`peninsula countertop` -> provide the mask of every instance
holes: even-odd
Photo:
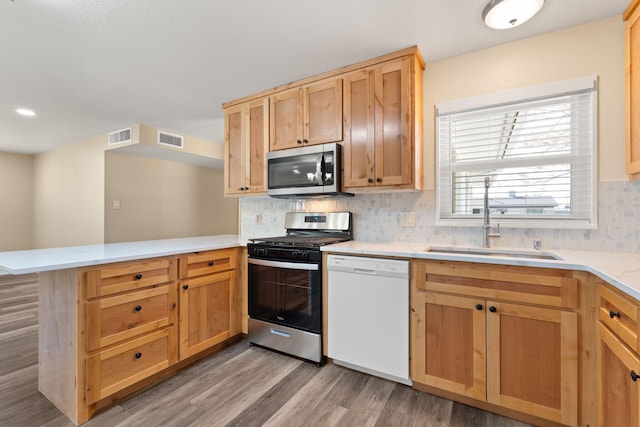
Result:
[[[244,246],[246,242],[238,235],[214,235],[209,236],[155,240],[135,242],[102,244],[5,252],[0,252],[0,270],[13,274],[23,274],[83,267],[118,262],[173,255],[202,251]]]
[[[590,272],[605,281],[615,286],[636,299],[640,300],[640,254],[624,252],[581,251],[572,250],[552,249],[540,251],[558,256],[561,259],[539,259],[524,257],[510,256],[453,253],[437,252],[438,248],[454,249],[457,247],[437,244],[396,242],[382,243],[356,241],[350,241],[322,247],[323,251],[348,255],[366,255],[400,257],[404,258],[475,262],[508,265],[515,265],[535,267],[565,269]],[[537,252],[529,249],[509,248],[494,248],[498,251],[505,250],[513,252],[533,253]],[[430,248],[437,249],[429,252]]]

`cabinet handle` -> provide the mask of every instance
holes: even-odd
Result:
[[[635,382],[640,378],[640,374],[639,376],[634,370],[631,370],[630,375],[632,380]]]
[[[376,182],[379,183],[383,182],[382,181],[382,179],[380,178],[376,178]]]
[[[134,357],[137,359],[140,359],[142,357],[142,353],[141,352],[137,352]]]
[[[615,317],[621,318],[621,316],[620,312],[615,312],[612,310],[610,310],[609,314],[612,319]]]
[[[308,139],[303,139],[303,143],[306,144],[309,142]]]
[[[302,144],[302,141],[298,139],[297,142],[298,144]]]
[[[478,304],[474,307],[478,310],[482,310],[483,309],[483,305],[482,304]]]
[[[186,284],[181,287],[185,290],[187,290],[189,288],[188,284]]]
[[[493,313],[495,313],[497,311],[496,307],[493,307],[493,306],[489,308],[489,311]]]
[[[139,273],[135,275],[134,278],[135,280],[139,280],[142,279],[142,274]]]
[[[208,266],[213,266],[214,265],[214,261],[209,261],[208,264]]]
[[[142,306],[140,305],[136,305],[134,308],[135,311],[138,312],[142,310]]]
[[[367,182],[368,180],[368,183],[373,183],[374,182],[372,178],[368,178]]]

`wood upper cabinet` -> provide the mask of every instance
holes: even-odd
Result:
[[[554,278],[553,273],[534,274],[535,269],[517,269],[473,264],[412,261],[412,318],[411,373],[412,381],[566,425],[577,425],[578,368],[577,313],[560,308],[575,305],[575,284],[568,278]],[[547,301],[560,307],[530,306],[540,297],[546,298],[555,293],[559,299]],[[522,303],[503,301],[507,298],[526,301]]]
[[[633,0],[624,13],[623,17],[626,22],[626,75],[627,111],[626,117],[627,137],[627,151],[626,162],[627,174],[632,175],[640,173],[640,6],[640,0]]]
[[[240,323],[239,318],[240,314],[237,284],[237,248],[213,251],[209,251],[191,254],[180,259],[180,275],[182,279],[179,286],[180,298],[179,328],[180,332],[180,361],[239,334]]]
[[[269,146],[269,98],[265,97],[250,101],[230,107],[225,110],[225,196],[234,196],[251,194],[255,195],[264,194],[266,190],[266,161],[265,156]]]
[[[271,98],[270,133],[270,147],[271,151],[307,145],[342,141],[342,78],[330,78],[313,83],[274,94]]]
[[[354,72],[345,76],[344,113],[344,187],[346,191],[394,189],[422,189],[422,75],[423,65],[416,57],[412,56],[385,62],[365,70]]]

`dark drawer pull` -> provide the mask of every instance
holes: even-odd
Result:
[[[208,266],[213,266],[214,265],[214,261],[209,261],[208,264]]]
[[[639,376],[633,369],[630,374],[632,380],[635,382],[640,378],[640,374]]]
[[[369,183],[373,183],[375,181],[371,178],[368,178],[367,182]]]
[[[185,284],[181,287],[185,290],[187,290],[189,288],[188,284]]]
[[[493,306],[489,308],[489,311],[493,313],[495,313],[497,311],[496,307],[493,307]]]
[[[141,352],[137,352],[134,357],[137,359],[140,359],[142,357],[142,353]]]
[[[475,307],[476,309],[480,311],[480,310],[484,309],[483,308],[482,304],[477,304]]]
[[[142,306],[140,305],[138,305],[134,307],[134,309],[137,313],[138,312],[142,310]]]
[[[621,316],[620,312],[615,312],[612,310],[610,310],[609,314],[612,319],[615,317],[621,318]]]
[[[134,278],[136,280],[141,280],[143,276],[141,276],[143,275],[139,273],[135,275]]]

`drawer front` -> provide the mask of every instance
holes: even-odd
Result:
[[[88,404],[92,404],[148,377],[164,369],[177,362],[177,343],[175,327],[171,327],[136,339],[123,344],[94,354],[87,357],[87,385],[86,392]]]
[[[121,263],[116,264],[100,269],[86,271],[87,295],[88,299],[105,296],[170,282],[177,278],[176,269],[176,259],[168,258],[146,261],[145,262]]]
[[[571,271],[564,270],[503,265],[499,266],[486,264],[442,261],[413,261],[412,266],[412,274],[416,289],[458,294],[469,296],[512,301],[566,308],[576,308],[578,300],[578,281],[571,277]]]
[[[182,257],[180,261],[180,277],[184,279],[228,270],[237,268],[237,255],[238,251],[236,248],[228,249],[200,252]]]
[[[176,322],[177,312],[177,289],[175,283],[158,287],[91,301],[87,305],[87,334],[88,348],[90,352],[98,349],[142,334],[151,332]]]
[[[632,349],[637,353],[640,353],[640,346],[638,342],[638,329],[639,305],[620,293],[599,283],[596,293],[596,304],[599,320],[613,331]]]

